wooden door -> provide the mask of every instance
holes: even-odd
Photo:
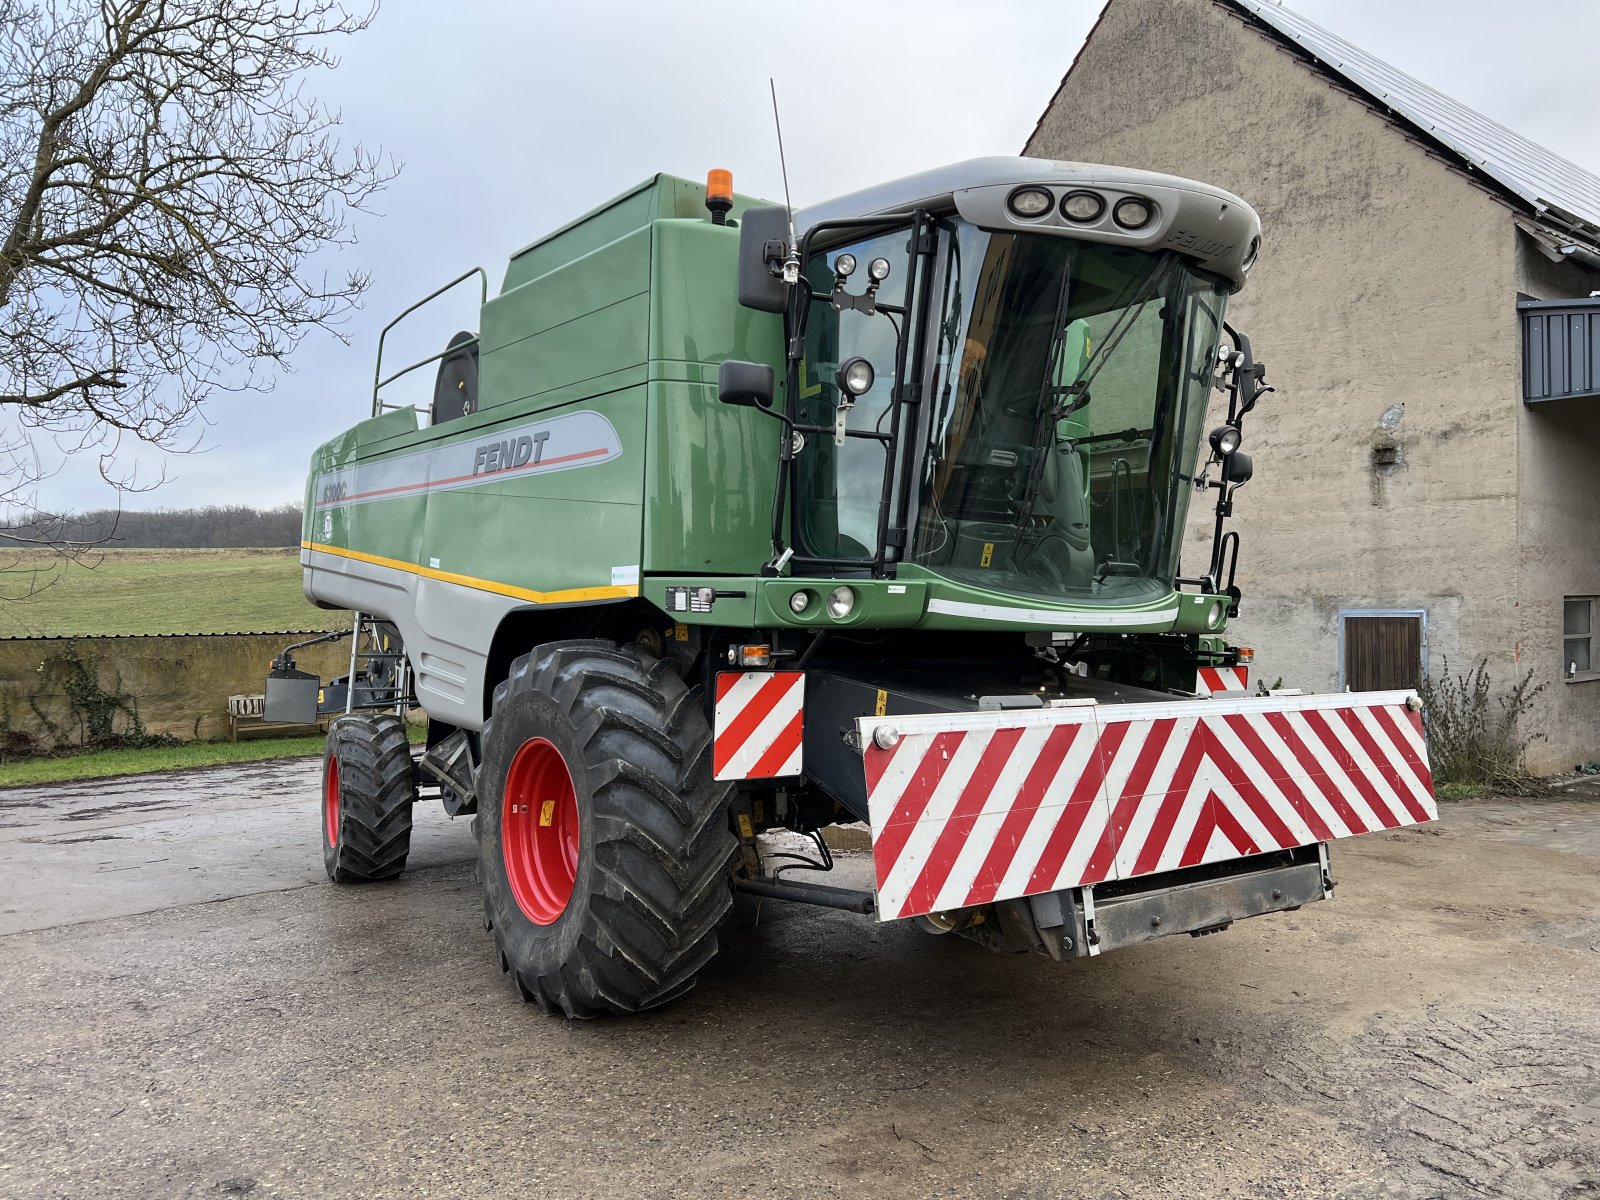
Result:
[[[1408,616],[1344,616],[1344,681],[1347,689],[1353,691],[1369,691],[1413,689],[1419,686],[1422,678],[1422,617]]]

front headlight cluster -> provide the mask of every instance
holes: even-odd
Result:
[[[845,620],[854,612],[858,597],[856,591],[848,586],[841,585],[833,589],[826,598],[825,609],[828,616],[835,620]],[[801,588],[789,594],[788,605],[794,616],[805,616],[814,611],[818,598],[812,590]]]

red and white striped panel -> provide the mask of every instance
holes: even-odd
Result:
[[[1408,692],[1279,697],[1234,696],[1203,701],[860,719],[881,920],[889,920],[1235,858],[1433,820],[1437,815],[1419,717],[1407,707]],[[891,750],[876,746],[873,732],[885,724],[900,734]]]
[[[797,775],[802,771],[804,672],[751,671],[718,673],[716,684],[713,756],[715,780],[772,778]]]
[[[1196,694],[1203,696],[1237,692],[1248,692],[1249,686],[1248,679],[1249,667],[1241,665],[1232,667],[1198,667]]]

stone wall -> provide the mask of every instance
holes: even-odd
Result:
[[[67,693],[73,658],[91,671],[102,692],[125,697],[147,731],[188,739],[213,740],[228,737],[227,699],[234,694],[261,694],[270,661],[285,646],[315,633],[0,639],[0,718],[7,733],[28,735],[50,746],[55,740],[49,726],[54,725],[71,744],[80,743],[85,728]],[[349,646],[347,639],[295,652],[299,668],[327,679],[347,671]],[[125,715],[115,717],[117,731],[126,729]]]

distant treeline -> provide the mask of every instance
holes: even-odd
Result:
[[[29,513],[13,514],[0,531],[0,543],[91,543],[108,549],[129,548],[226,548],[299,546],[301,539],[301,508],[293,504],[267,509],[234,505],[175,510],[133,511],[102,510],[63,517]]]

